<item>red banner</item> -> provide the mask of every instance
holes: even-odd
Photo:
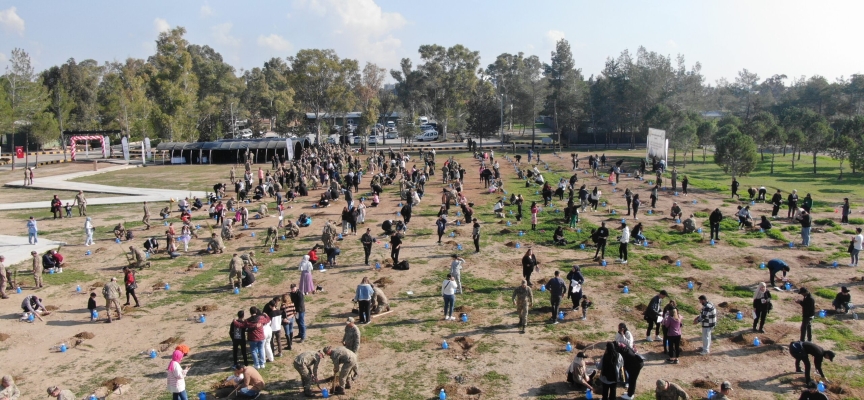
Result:
[[[22,146],[16,146],[15,150],[16,154],[16,158],[21,159],[25,158],[24,149],[24,147]]]

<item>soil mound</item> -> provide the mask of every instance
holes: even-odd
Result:
[[[87,331],[76,334],[74,337],[76,338],[83,339],[91,339],[95,337],[95,336],[96,335],[91,332],[85,332]]]
[[[131,383],[130,379],[123,377],[118,377],[101,383],[101,386],[105,387],[112,391],[116,390],[122,386]]]
[[[482,394],[482,390],[481,389],[476,387],[477,386],[473,386],[466,389],[466,394],[471,395],[478,395]]]
[[[55,311],[60,309],[60,307],[59,306],[49,305],[44,308],[48,311]]]
[[[218,305],[212,304],[208,304],[210,305],[196,306],[194,311],[199,312],[209,312],[213,311],[218,310]]]
[[[455,307],[454,310],[456,312],[463,313],[467,313],[473,311],[473,309],[471,306],[463,305],[461,306]]]
[[[632,286],[632,282],[628,280],[623,280],[625,281],[620,282],[617,287],[620,289],[622,289],[626,286]]]
[[[515,246],[515,242],[511,241],[505,243],[505,246],[512,248],[516,247]]]
[[[4,341],[10,338],[12,336],[8,335],[10,334],[0,333],[0,342]]]
[[[643,312],[647,309],[647,305],[643,304],[639,304],[634,307],[637,311]]]
[[[393,284],[394,282],[393,280],[387,277],[383,277],[373,282],[376,287],[383,288],[387,286],[385,285]]]
[[[665,256],[661,257],[661,260],[666,262],[669,264],[673,264],[676,262],[669,256]]]
[[[500,234],[510,234],[514,233],[514,231],[510,229],[506,228],[499,231]]]
[[[697,379],[692,382],[693,386],[698,388],[705,389],[714,389],[718,388],[719,385],[711,381],[706,380],[702,379]]]
[[[468,351],[474,347],[476,343],[475,340],[474,340],[469,337],[460,336],[455,338],[455,342],[459,344],[461,346],[464,351]]]
[[[548,279],[544,278],[542,278],[536,282],[540,285],[545,285],[548,281]]]

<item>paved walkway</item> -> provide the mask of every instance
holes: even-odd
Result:
[[[61,245],[65,245],[65,243],[48,240],[40,237],[36,245],[29,245],[27,236],[14,236],[0,235],[0,252],[6,259],[4,263],[7,267],[31,259],[30,251],[37,251],[40,257],[46,252],[51,249],[56,249]],[[32,280],[24,281],[28,286]]]
[[[145,201],[152,202],[168,201],[172,198],[181,199],[190,196],[190,192],[183,190],[135,188],[129,187],[121,187],[79,182],[68,182],[72,179],[126,169],[141,167],[132,165],[120,165],[101,169],[97,171],[86,171],[35,179],[34,185],[25,187],[21,181],[17,181],[4,184],[8,187],[54,190],[64,190],[75,191],[82,190],[86,193],[107,193],[120,194],[124,196],[110,197],[88,198],[86,203],[90,206],[99,205],[140,203]],[[0,204],[0,211],[10,210],[50,208],[50,198],[39,201],[20,202]],[[191,195],[204,199],[207,193],[192,191]],[[60,198],[64,205],[67,202],[72,203],[74,199],[74,194],[68,199]]]

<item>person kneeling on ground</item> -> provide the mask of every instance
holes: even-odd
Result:
[[[850,309],[851,295],[847,287],[841,287],[841,291],[836,294],[835,298],[832,303],[835,309],[838,313],[842,311],[844,313],[848,313]]]
[[[691,214],[688,219],[684,220],[683,223],[683,232],[686,233],[691,233],[696,231],[697,230],[693,214]]]
[[[115,238],[121,240],[125,240],[126,232],[126,230],[122,222],[117,224],[114,229]]]
[[[597,371],[592,372],[591,376],[588,376],[586,372],[585,355],[583,352],[579,352],[570,365],[567,372],[567,382],[571,384],[571,388],[578,390],[589,389],[593,392],[594,390],[590,383]]]
[[[207,251],[214,254],[218,252],[219,253],[223,253],[225,248],[222,238],[215,233],[213,233],[209,242],[208,245]]]
[[[241,398],[256,398],[265,387],[265,383],[261,375],[255,368],[239,364],[234,367],[235,386],[237,391],[237,396]]]
[[[494,211],[496,217],[501,218],[505,217],[504,216],[504,207],[503,200],[499,200],[493,207],[493,213]]]
[[[761,229],[766,231],[771,229],[772,228],[772,224],[771,223],[766,216],[763,215],[759,224],[758,225]]]
[[[690,396],[684,391],[682,387],[672,382],[664,380],[657,380],[655,394],[657,400],[677,400],[681,399],[685,400],[689,400]]]
[[[670,216],[672,219],[676,219],[682,217],[683,214],[681,209],[679,205],[675,202],[672,207],[670,211]]]
[[[568,243],[565,238],[562,226],[559,225],[554,232],[553,237],[553,241],[555,245],[565,245]]]

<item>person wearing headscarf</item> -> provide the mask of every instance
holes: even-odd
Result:
[[[755,291],[753,299],[754,317],[752,329],[756,332],[764,333],[764,326],[767,315],[773,307],[771,303],[772,297],[770,291],[768,291],[767,286],[764,282],[760,282]],[[757,321],[759,326],[757,331]]]
[[[299,285],[299,291],[304,294],[314,293],[315,288],[311,273],[314,267],[310,259],[309,255],[305,255],[299,266],[299,270],[301,271],[301,275]]]
[[[189,368],[181,369],[180,363],[190,350],[188,346],[181,344],[175,348],[171,360],[167,369],[168,385],[168,389],[172,394],[172,400],[187,400],[187,395],[186,391],[185,378],[188,372]]]

